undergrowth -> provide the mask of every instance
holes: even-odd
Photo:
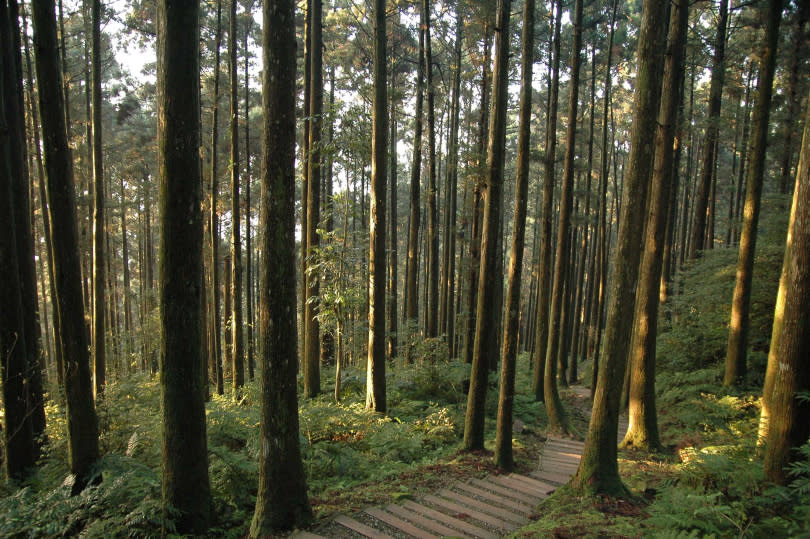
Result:
[[[385,416],[365,410],[365,369],[359,366],[344,368],[342,402],[336,404],[325,386],[322,396],[300,402],[300,437],[307,482],[319,518],[356,507],[363,500],[389,499],[413,494],[420,484],[427,485],[458,473],[486,469],[487,456],[466,455],[459,452],[464,422],[465,382],[469,377],[469,365],[436,356],[433,352],[430,359],[391,368],[387,377],[389,413]],[[48,408],[48,440],[36,472],[23,486],[0,485],[0,537],[141,537],[173,532],[172,514],[164,514],[161,502],[161,428],[158,379],[138,374],[110,383],[98,408],[102,457],[95,471],[103,480],[73,498],[69,496],[70,477],[66,457],[64,410],[51,401]],[[210,481],[213,501],[213,519],[209,537],[241,537],[246,533],[254,508],[258,482],[259,394],[257,382],[248,384],[239,403],[228,396],[213,395],[206,407]],[[522,444],[532,443],[527,437],[541,430],[545,420],[543,405],[519,396],[515,402],[515,417],[527,427],[514,437],[519,458],[530,459]],[[494,372],[488,402],[488,415],[494,418],[497,400]],[[323,380],[333,380],[334,370],[323,369]],[[528,357],[519,358],[525,370]]]

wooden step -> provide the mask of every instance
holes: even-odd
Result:
[[[408,522],[394,515],[376,507],[364,508],[364,512],[373,517],[405,533],[421,539],[439,539],[439,536],[431,534],[426,530],[419,528]]]
[[[520,502],[533,506],[543,499],[540,495],[532,496],[517,492],[513,489],[504,487],[491,481],[485,481],[474,479],[470,483],[481,488],[487,489],[497,494],[514,499]]]
[[[518,512],[524,515],[527,515],[532,512],[533,508],[532,506],[509,498],[505,498],[500,495],[470,484],[460,483],[455,486],[459,489],[479,497],[490,500],[496,503]]]
[[[546,491],[538,489],[533,486],[527,484],[510,477],[502,475],[492,476],[488,479],[499,485],[509,489],[512,489],[525,495],[535,498],[544,499],[548,495]]]
[[[575,470],[579,465],[580,461],[558,457],[553,456],[545,456],[541,457],[541,462],[544,468],[547,467],[559,467],[568,468],[573,467]]]
[[[407,500],[402,505],[406,508],[443,523],[456,529],[476,537],[480,537],[486,539],[497,539],[497,536],[485,530],[458,518],[450,516],[423,505]]]
[[[546,470],[539,470],[534,472],[530,472],[529,476],[543,482],[561,485],[565,485],[573,474],[562,473]]]
[[[442,536],[457,536],[458,532],[438,522],[413,511],[405,508],[399,505],[390,505],[386,507],[387,511],[401,518],[405,519],[426,529],[441,535]]]
[[[526,518],[514,511],[502,508],[448,489],[444,489],[437,494],[443,497],[457,503],[472,507],[479,511],[511,523],[513,529],[522,525],[526,522]]]
[[[393,539],[392,537],[356,520],[344,515],[338,515],[333,520],[334,522],[339,524],[371,539]]]
[[[579,460],[581,459],[581,451],[575,451],[571,449],[557,448],[552,448],[546,447],[543,452],[544,456],[552,455],[564,458]]]
[[[528,484],[534,486],[534,487],[547,495],[556,490],[556,486],[548,484],[531,477],[524,475],[513,473],[508,476],[509,477]]]
[[[449,511],[457,515],[461,515],[465,514],[474,519],[504,531],[508,531],[512,529],[512,525],[505,521],[479,511],[473,508],[456,503],[447,499],[432,495],[425,495],[423,500],[443,510]]]

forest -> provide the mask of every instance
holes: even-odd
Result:
[[[0,536],[7,537],[681,537],[804,537],[810,533],[810,3],[805,0],[438,0],[0,0],[0,464]]]

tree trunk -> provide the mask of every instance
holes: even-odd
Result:
[[[263,51],[262,96],[264,143],[263,154],[260,227],[263,231],[261,243],[262,260],[260,275],[259,332],[261,356],[261,388],[259,482],[256,506],[249,533],[250,537],[272,536],[276,531],[304,525],[312,519],[300,449],[296,374],[297,370],[295,263],[295,66],[296,52],[294,2],[290,0],[268,0],[263,5]],[[272,260],[267,253],[276,253]]]
[[[78,241],[72,158],[68,144],[64,110],[64,95],[58,59],[56,25],[53,0],[38,0],[32,3],[35,53],[47,179],[47,193],[52,229],[56,297],[61,333],[60,337],[65,357],[65,381],[68,424],[68,458],[71,471],[76,477],[72,490],[75,495],[88,483],[94,465],[98,458],[98,425],[93,401],[88,340],[85,323]]]
[[[385,195],[388,118],[387,112],[388,98],[386,75],[386,43],[385,0],[374,0],[374,52],[373,63],[374,93],[372,117],[372,156],[371,201],[369,238],[369,316],[366,409],[381,413],[386,413],[385,348],[385,277],[386,273],[385,238]]]
[[[672,4],[667,42],[658,125],[655,134],[655,155],[644,251],[640,270],[640,278],[636,293],[635,324],[629,360],[631,372],[629,410],[629,428],[621,445],[638,448],[650,452],[662,449],[658,429],[655,390],[656,346],[660,285],[667,220],[672,185],[675,130],[677,126],[684,53],[688,21],[688,0],[679,0]]]
[[[427,258],[428,274],[427,279],[426,328],[425,337],[438,337],[439,285],[439,259],[438,222],[436,168],[436,128],[434,98],[435,90],[433,80],[433,65],[430,28],[430,11],[432,3],[427,0],[423,0],[423,25],[425,48],[425,56],[427,83],[428,119],[428,166],[429,170],[427,196]]]
[[[530,146],[532,79],[534,56],[534,24],[535,0],[525,0],[523,11],[521,84],[515,202],[513,233],[508,274],[508,282],[501,368],[501,379],[496,430],[495,463],[504,470],[512,470],[514,466],[514,458],[512,448],[514,394],[521,284],[523,263],[528,192],[528,180],[531,150]]]
[[[219,193],[218,182],[218,121],[219,99],[220,51],[222,35],[221,13],[222,9],[222,0],[217,0],[216,15],[214,74],[214,89],[212,113],[211,173],[210,184],[211,209],[209,226],[211,237],[211,267],[212,281],[211,292],[213,308],[212,317],[213,346],[211,352],[216,378],[216,392],[220,395],[224,395],[224,383],[222,359],[220,287],[219,272],[219,224],[217,202]]]
[[[417,330],[418,317],[419,230],[421,217],[420,210],[420,186],[423,118],[424,76],[425,67],[424,56],[425,39],[424,32],[420,29],[419,36],[419,48],[416,77],[416,97],[414,134],[413,143],[413,156],[411,170],[409,231],[406,271],[405,310],[406,338],[406,357],[410,362],[413,341]]]
[[[501,306],[496,301],[495,283],[498,252],[498,236],[500,227],[501,197],[504,170],[508,71],[510,0],[499,0],[495,28],[495,60],[493,75],[487,163],[487,180],[481,248],[481,256],[475,338],[471,377],[465,421],[464,446],[466,450],[484,449],[485,404],[487,389],[488,366],[487,347],[496,337],[497,319]]]
[[[473,360],[476,322],[476,312],[478,292],[478,280],[480,268],[481,234],[483,211],[483,193],[485,189],[485,179],[484,172],[486,160],[486,142],[488,138],[489,91],[491,74],[490,70],[491,28],[489,21],[485,21],[484,36],[484,60],[482,64],[481,98],[478,149],[477,171],[471,204],[470,251],[469,274],[469,282],[465,338],[463,356],[465,363],[471,364]]]
[[[582,0],[576,0],[574,19],[574,37],[572,51],[571,73],[568,117],[569,123],[566,141],[566,153],[559,214],[559,220],[550,309],[544,380],[544,392],[546,408],[550,428],[564,432],[568,430],[567,420],[559,397],[557,375],[557,358],[562,336],[565,305],[563,291],[566,284],[571,251],[569,247],[571,214],[573,202],[575,147],[576,143],[576,125],[578,106],[578,95],[582,40]]]
[[[7,62],[8,84],[9,92],[6,96],[7,116],[11,139],[9,149],[12,157],[10,161],[12,200],[15,210],[15,219],[18,265],[27,355],[26,380],[26,389],[29,395],[30,418],[35,438],[44,434],[46,423],[43,398],[43,380],[40,362],[41,344],[40,315],[38,306],[33,234],[31,228],[31,215],[30,187],[25,128],[21,36],[18,24],[19,8],[16,0],[10,0],[8,6],[10,28],[8,44],[11,48]],[[35,458],[39,456],[37,447]]]
[[[549,112],[547,116],[546,149],[544,164],[543,204],[541,218],[541,231],[538,286],[538,306],[536,332],[536,345],[534,357],[533,391],[537,401],[545,401],[544,374],[546,367],[550,306],[552,249],[551,240],[553,221],[553,201],[554,197],[557,117],[559,88],[560,54],[560,34],[562,11],[561,0],[555,0],[556,10],[552,43],[552,71],[550,87]]]
[[[810,431],[810,406],[807,401],[798,399],[800,393],[810,391],[810,369],[807,359],[810,354],[810,319],[807,315],[810,310],[810,204],[810,113],[806,118],[798,165],[784,260],[777,297],[771,343],[767,366],[760,423],[760,438],[765,440],[764,470],[766,479],[781,485],[788,484],[790,477],[786,465],[801,458],[795,448],[807,442]],[[769,19],[778,18],[778,14],[771,13]]]
[[[454,299],[456,284],[455,280],[456,226],[458,169],[459,144],[458,139],[460,108],[459,100],[461,77],[463,17],[461,9],[457,9],[456,16],[455,43],[454,49],[455,59],[455,65],[453,73],[449,152],[446,171],[447,177],[447,206],[445,214],[445,238],[443,256],[443,263],[442,310],[445,326],[439,329],[446,334],[449,358],[455,357],[455,319],[456,315]]]
[[[93,327],[92,337],[93,355],[94,394],[97,398],[103,394],[106,378],[105,327],[105,287],[104,220],[104,185],[102,133],[101,58],[100,30],[101,6],[100,0],[93,0],[92,5],[92,96],[93,174],[94,192],[93,229]]]
[[[12,22],[6,2],[0,2],[0,149],[0,229],[0,303],[3,307],[0,311],[0,376],[2,382],[4,413],[4,461],[7,478],[21,482],[35,464],[37,456],[32,427],[29,415],[30,402],[25,382],[28,368],[27,340],[25,330],[19,255],[16,212],[20,210],[14,206],[13,184],[21,180],[17,176],[21,154],[12,155],[13,140],[11,134],[14,130],[17,95],[17,85],[11,36],[11,26]]]
[[[250,108],[249,53],[248,44],[248,36],[252,27],[252,11],[247,18],[247,25],[243,39],[243,52],[245,57],[244,72],[245,98],[244,111],[245,126],[244,130],[245,138],[245,164],[246,170],[245,193],[245,230],[246,262],[245,266],[246,272],[245,276],[246,286],[246,320],[247,339],[246,346],[247,352],[246,361],[248,369],[249,380],[253,381],[255,374],[254,340],[253,277],[252,267],[253,261],[251,226],[251,214],[252,210],[251,189],[252,178],[250,138],[250,118],[249,114]]]
[[[205,362],[201,352],[201,296],[203,259],[202,250],[202,217],[201,207],[202,179],[199,155],[200,126],[199,105],[199,2],[189,2],[179,5],[166,1],[159,3],[158,60],[158,150],[161,216],[161,237],[159,262],[161,314],[161,349],[160,353],[161,405],[163,420],[163,500],[167,507],[171,507],[177,534],[205,534],[209,522],[211,506],[207,451],[204,384]]]
[[[744,217],[740,240],[735,286],[732,304],[727,354],[725,366],[724,386],[729,387],[740,383],[746,376],[746,360],[748,340],[751,292],[758,223],[764,177],[771,100],[776,61],[779,28],[781,17],[782,0],[772,0],[762,14],[766,24],[766,39],[760,55],[761,63],[755,107],[753,113],[752,139],[750,150],[750,160],[746,182],[746,193]]]
[[[390,361],[396,360],[398,348],[398,313],[398,292],[397,288],[398,284],[397,205],[397,132],[396,100],[392,97],[390,101],[390,138],[389,155],[390,181],[389,185],[390,193],[388,240],[389,257],[388,262],[388,292],[387,321],[387,355]],[[391,80],[391,87],[396,89],[396,72],[392,67]]]
[[[230,294],[232,298],[232,316],[231,320],[232,340],[232,365],[234,398],[238,399],[244,383],[244,349],[243,328],[242,291],[241,220],[240,172],[238,120],[238,104],[237,47],[236,0],[231,0],[229,32],[229,66],[231,98],[230,121],[231,149],[230,163],[231,181],[231,205],[232,221],[231,248],[232,274]]]
[[[797,101],[797,91],[799,80],[799,71],[802,60],[802,45],[806,40],[805,26],[810,15],[810,10],[806,2],[799,4],[795,25],[793,38],[793,46],[791,50],[787,92],[787,103],[785,133],[781,163],[781,174],[779,184],[779,192],[784,195],[789,192],[793,154],[794,120],[799,103]]]
[[[717,157],[716,152],[719,129],[722,98],[722,92],[725,76],[725,53],[729,0],[720,0],[719,13],[714,55],[712,60],[708,117],[708,124],[704,144],[704,150],[702,165],[695,200],[695,216],[689,253],[689,259],[697,258],[698,252],[708,247],[705,243],[707,217],[709,209],[709,200],[713,174],[716,164]]]
[[[577,490],[583,491],[623,495],[627,493],[618,473],[616,438],[618,429],[619,401],[626,366],[633,319],[632,310],[639,263],[645,205],[653,159],[653,147],[649,142],[654,136],[659,106],[667,5],[646,3],[643,7],[638,49],[638,62],[633,110],[633,126],[627,172],[624,182],[623,198],[614,263],[614,277],[612,282],[602,355],[592,414],[581,462],[573,483]]]
[[[316,264],[315,258],[319,245],[321,170],[321,150],[323,103],[322,44],[322,0],[311,0],[310,9],[309,56],[310,60],[309,87],[310,94],[309,105],[309,137],[306,164],[308,172],[307,186],[306,229],[306,248],[307,266],[305,285],[305,302],[304,383],[304,396],[308,399],[320,394],[320,325],[317,318],[320,275],[315,268]]]

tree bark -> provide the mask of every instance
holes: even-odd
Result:
[[[222,354],[222,337],[219,268],[219,223],[217,203],[219,193],[218,180],[218,121],[219,101],[220,51],[222,36],[222,24],[221,20],[222,0],[217,0],[216,15],[215,46],[214,77],[214,89],[212,113],[211,172],[210,184],[211,210],[210,217],[211,265],[212,283],[211,292],[213,308],[212,326],[213,334],[212,358],[216,379],[216,392],[220,395],[224,395],[224,384]]]
[[[436,129],[434,97],[435,91],[433,80],[433,64],[430,29],[430,11],[432,3],[428,0],[423,0],[423,28],[424,32],[428,111],[428,164],[427,215],[427,261],[428,273],[427,280],[426,327],[425,337],[438,337],[439,327],[438,315],[439,307],[439,257],[436,161]]]
[[[624,181],[623,199],[614,262],[614,277],[612,283],[605,331],[604,344],[591,419],[580,466],[572,481],[576,490],[623,495],[627,493],[618,473],[616,438],[618,429],[619,402],[626,365],[633,320],[633,297],[638,274],[642,231],[645,205],[653,159],[653,146],[649,142],[654,136],[659,106],[667,5],[661,4],[645,3],[643,7],[638,49],[638,62],[633,110],[633,125],[627,171]]]
[[[242,299],[243,295],[241,231],[240,159],[239,152],[238,108],[237,41],[236,6],[237,0],[231,0],[229,28],[229,68],[231,93],[230,98],[230,120],[231,150],[230,161],[231,183],[231,211],[232,215],[231,240],[231,288],[228,292],[232,298],[231,328],[232,334],[232,383],[234,399],[238,399],[244,383],[244,344]]]
[[[102,130],[101,59],[100,29],[101,7],[101,0],[93,0],[92,5],[92,97],[93,173],[94,195],[93,228],[93,329],[92,337],[93,355],[94,394],[97,398],[103,394],[106,378],[105,323],[105,292],[104,213],[104,184]]]
[[[525,0],[523,13],[521,84],[515,202],[513,233],[508,271],[508,283],[506,301],[506,318],[504,330],[501,364],[501,379],[496,430],[495,463],[504,470],[512,470],[515,464],[512,448],[513,418],[518,330],[520,307],[520,296],[523,262],[528,192],[528,181],[531,149],[530,144],[532,87],[532,79],[534,56],[534,28],[535,4],[534,0]]]
[[[297,391],[297,348],[295,276],[295,78],[296,74],[295,5],[293,0],[269,0],[263,3],[263,51],[262,96],[264,144],[263,154],[260,227],[263,231],[261,243],[262,260],[260,273],[259,320],[261,390],[259,480],[256,506],[249,533],[250,537],[270,536],[279,530],[302,526],[312,519],[300,449]],[[267,253],[275,253],[272,261]]]
[[[203,257],[202,252],[202,219],[201,204],[202,182],[199,154],[200,127],[199,104],[199,2],[189,2],[178,5],[166,0],[158,4],[158,154],[161,214],[161,236],[159,264],[161,313],[161,348],[160,352],[161,406],[163,421],[163,501],[172,509],[177,533],[204,534],[209,523],[211,502],[208,472],[204,384],[205,362],[201,352],[201,297]]]
[[[786,465],[800,457],[794,448],[806,443],[810,434],[810,406],[806,400],[799,400],[798,393],[810,391],[810,367],[806,359],[810,356],[810,296],[810,112],[807,112],[797,171],[785,254],[777,297],[771,343],[767,366],[760,423],[760,438],[765,440],[764,468],[766,480],[785,485],[790,479]],[[771,13],[771,19],[777,16]]]
[[[319,244],[321,171],[321,149],[323,102],[322,43],[322,0],[311,0],[309,18],[310,22],[309,45],[310,71],[309,75],[310,107],[308,115],[309,135],[306,165],[308,171],[306,219],[306,247],[307,267],[305,283],[305,297],[304,388],[304,396],[309,399],[320,393],[320,326],[317,316],[319,311],[318,303],[320,276],[316,268],[315,258]]]
[[[53,0],[37,0],[32,3],[35,53],[47,180],[47,195],[51,220],[57,305],[61,333],[60,337],[65,359],[65,382],[68,425],[68,458],[71,471],[76,477],[72,492],[77,493],[90,481],[93,466],[98,458],[98,425],[93,401],[88,340],[85,323],[78,241],[72,157],[67,140],[63,88],[58,60],[56,24]]]
[[[385,238],[385,207],[386,182],[388,118],[387,112],[388,98],[386,75],[386,33],[385,0],[374,0],[374,52],[373,61],[374,93],[372,117],[372,153],[371,202],[369,240],[369,319],[367,375],[366,408],[379,413],[386,413],[385,348],[385,277],[386,273]]]
[[[543,201],[541,217],[541,231],[538,286],[538,306],[535,343],[533,389],[536,401],[545,401],[544,373],[546,368],[549,324],[552,262],[552,250],[551,239],[553,222],[553,203],[554,195],[556,150],[560,60],[560,36],[562,4],[561,0],[557,0],[552,43],[552,77],[550,85],[549,112],[547,117],[546,152],[544,163],[544,174]]]
[[[4,464],[7,477],[15,481],[23,481],[36,462],[34,436],[29,415],[30,402],[26,385],[28,365],[27,339],[25,334],[20,265],[18,257],[17,221],[15,213],[20,210],[14,206],[13,184],[17,179],[11,162],[19,159],[20,155],[12,155],[12,132],[15,121],[13,117],[16,98],[16,78],[11,41],[11,21],[7,4],[0,1],[0,303],[3,307],[0,311],[0,376],[2,382],[4,413]]]
[[[496,337],[497,317],[501,307],[496,301],[496,291],[494,285],[498,253],[498,237],[500,228],[501,198],[504,171],[508,70],[510,0],[499,0],[495,28],[495,61],[493,69],[492,97],[487,158],[487,180],[481,248],[481,256],[475,338],[470,385],[468,395],[464,436],[464,449],[469,450],[484,449],[485,404],[487,388],[488,366],[487,347]]]
[[[724,386],[728,387],[739,384],[746,376],[746,361],[750,320],[750,303],[758,225],[765,168],[771,99],[776,62],[778,35],[782,9],[782,0],[772,0],[762,14],[766,25],[766,35],[760,57],[761,63],[755,106],[753,112],[752,139],[750,149],[750,159],[746,182],[746,194],[743,225],[742,226],[730,323],[727,353],[725,365]]]
[[[621,445],[638,448],[650,452],[660,450],[661,446],[658,428],[655,393],[656,345],[658,318],[659,296],[667,220],[672,185],[675,130],[677,126],[684,53],[688,20],[688,0],[676,0],[671,7],[658,125],[655,134],[655,157],[647,222],[645,246],[640,269],[640,278],[636,293],[635,324],[629,360],[631,375],[629,394],[629,427]]]
[[[420,190],[424,89],[424,72],[425,68],[424,57],[425,37],[420,25],[419,40],[419,47],[416,77],[416,91],[415,120],[413,144],[413,156],[411,170],[409,231],[406,271],[405,310],[406,338],[406,359],[411,360],[411,349],[418,322],[418,285],[419,251],[420,205]]]

